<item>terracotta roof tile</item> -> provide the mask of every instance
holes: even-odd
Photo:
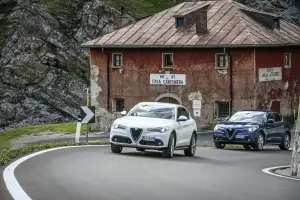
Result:
[[[282,45],[293,44],[300,45],[300,27],[284,20],[277,14],[263,12],[253,9],[231,0],[219,0],[217,1],[209,1],[185,2],[143,19],[133,24],[127,26],[98,38],[87,42],[81,46],[88,47],[130,47],[135,46],[139,47],[188,46],[229,46],[252,45]],[[177,29],[174,16],[190,14],[208,5],[209,5],[207,15],[207,26],[208,32],[200,34],[196,32],[196,23],[192,24],[188,28],[184,28]],[[258,15],[269,16],[269,18],[280,19],[280,29],[272,28],[258,21],[251,16]]]

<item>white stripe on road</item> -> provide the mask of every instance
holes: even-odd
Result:
[[[51,149],[44,150],[25,156],[15,161],[5,168],[3,175],[5,184],[9,192],[13,198],[15,200],[32,200],[26,193],[22,188],[18,182],[14,174],[15,169],[22,163],[27,160],[38,155],[57,150],[70,148],[79,147],[100,147],[98,146],[104,147],[111,146],[109,145],[85,145],[81,146],[73,146],[59,147]]]
[[[266,168],[262,170],[263,172],[268,174],[271,175],[279,177],[293,180],[300,181],[300,179],[295,178],[281,175],[271,172],[271,170],[275,170],[277,169],[290,167],[289,165],[287,166],[280,166],[268,168]]]

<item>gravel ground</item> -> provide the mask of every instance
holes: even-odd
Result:
[[[294,178],[298,178],[294,176],[290,176],[290,168],[287,168],[283,169],[275,170],[274,173],[285,176],[293,177]]]

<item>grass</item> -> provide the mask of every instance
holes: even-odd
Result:
[[[38,151],[52,148],[66,146],[72,146],[85,145],[88,143],[81,143],[77,144],[72,142],[63,142],[59,143],[54,143],[35,145],[25,145],[22,147],[18,149],[12,150],[0,150],[0,167],[2,167],[9,163],[10,161],[22,156]],[[101,141],[97,142],[90,142],[87,144],[92,145],[99,145],[108,144],[108,142],[104,141]]]
[[[10,148],[10,141],[14,139],[16,139],[24,135],[38,135],[39,133],[46,132],[58,133],[71,134],[76,132],[77,122],[69,122],[71,123],[54,124],[50,124],[33,126],[29,126],[21,128],[14,129],[5,131],[3,134],[0,134],[0,149],[6,149]],[[81,130],[81,134],[82,133],[86,131],[86,125],[82,124]]]
[[[151,15],[158,12],[171,7],[184,1],[185,0],[105,0],[105,3],[111,7],[116,8],[114,9],[120,10],[122,6],[125,8],[125,12],[136,19]]]

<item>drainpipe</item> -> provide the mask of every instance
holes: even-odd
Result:
[[[230,51],[229,53],[226,49],[226,47],[224,50],[227,55],[228,55],[229,59],[229,64],[230,80],[229,88],[230,100],[230,106],[229,104],[230,108],[228,109],[230,109],[229,116],[232,116],[233,100],[233,79],[232,64],[232,55]]]
[[[105,53],[103,47],[102,49],[102,54],[103,52],[106,56],[106,59],[107,63],[106,63],[107,79],[107,110],[109,113],[110,109],[110,68],[109,55],[106,51]]]

